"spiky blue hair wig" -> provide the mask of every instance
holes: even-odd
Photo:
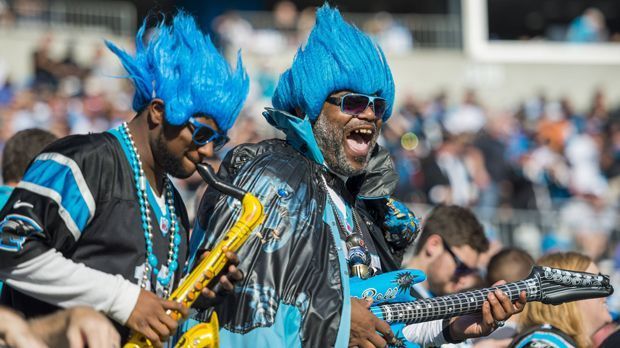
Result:
[[[300,47],[293,61],[292,66],[281,75],[272,100],[275,108],[294,113],[295,109],[299,109],[314,122],[321,111],[323,104],[329,95],[335,92],[345,90],[383,97],[387,100],[388,106],[383,121],[391,115],[394,98],[394,84],[391,72],[383,52],[367,35],[354,26],[344,21],[338,10],[331,7],[326,3],[317,10],[316,23],[305,46]]]
[[[136,55],[133,57],[110,42],[106,41],[108,48],[117,55],[133,82],[135,89],[133,108],[137,113],[142,110],[155,98],[163,99],[165,106],[165,118],[171,125],[184,125],[191,116],[198,114],[213,118],[222,132],[226,132],[233,124],[240,111],[249,89],[249,79],[243,67],[240,53],[238,54],[236,69],[232,69],[214,46],[209,37],[199,30],[193,18],[181,10],[173,19],[171,25],[166,25],[163,19],[158,23],[153,34],[145,46],[144,39],[146,19],[136,35]]]

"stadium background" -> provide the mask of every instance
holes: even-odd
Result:
[[[375,37],[387,54],[397,85],[396,113],[385,126],[381,143],[390,149],[401,178],[397,196],[422,216],[437,203],[455,203],[473,208],[484,223],[497,251],[500,245],[520,245],[535,256],[551,250],[581,250],[598,260],[603,272],[614,274],[616,286],[620,285],[620,213],[620,19],[620,3],[613,0],[420,0],[362,1],[333,1],[348,19]],[[37,127],[52,130],[57,136],[106,130],[131,117],[132,86],[123,78],[124,72],[102,43],[109,38],[131,51],[136,29],[148,15],[169,14],[181,7],[192,13],[230,59],[240,48],[252,81],[251,93],[233,132],[229,146],[279,135],[262,121],[261,110],[268,105],[279,74],[289,65],[297,47],[303,42],[314,21],[314,9],[322,1],[84,1],[0,0],[0,148],[13,133],[26,128]],[[200,180],[195,177],[177,184],[182,188],[190,213],[200,190]],[[611,309],[620,310],[620,297],[611,298]]]

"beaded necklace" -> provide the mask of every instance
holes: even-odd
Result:
[[[328,187],[325,177],[321,176],[323,187],[327,195],[327,201],[331,208],[336,221],[337,226],[341,232],[345,234],[345,242],[347,249],[347,254],[349,270],[351,276],[356,276],[362,279],[367,279],[375,273],[371,266],[371,255],[363,238],[362,231],[359,225],[354,206],[351,209],[351,215],[353,222],[353,231],[345,227],[345,223],[341,219],[340,213],[336,207],[335,201]],[[346,219],[346,217],[341,218]]]
[[[146,259],[145,268],[140,286],[145,289],[150,277],[151,272],[155,274],[158,283],[162,285],[164,289],[164,297],[167,297],[170,292],[172,277],[178,267],[178,254],[181,237],[178,231],[178,223],[176,218],[172,185],[167,176],[164,176],[164,189],[166,197],[167,207],[170,214],[171,224],[169,232],[169,247],[167,263],[168,273],[164,276],[159,276],[158,260],[153,251],[152,237],[153,237],[150,213],[150,206],[148,202],[147,185],[147,181],[142,166],[141,160],[133,138],[125,121],[119,129],[127,146],[130,150],[129,153],[130,161],[134,177],[139,204],[143,230],[146,243]]]

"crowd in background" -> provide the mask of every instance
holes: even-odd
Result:
[[[461,97],[440,91],[432,98],[422,98],[413,93],[398,96],[394,115],[384,126],[380,144],[389,149],[400,177],[397,198],[421,209],[415,212],[424,217],[426,207],[446,203],[472,208],[488,229],[492,251],[496,251],[504,244],[518,244],[535,255],[552,250],[579,250],[594,260],[606,262],[605,273],[620,269],[620,249],[616,248],[619,233],[620,171],[620,101],[608,99],[603,88],[592,91],[591,106],[582,110],[575,109],[568,98],[555,99],[547,97],[544,91],[523,97],[522,103],[494,111],[485,107],[485,101],[478,98],[475,90],[467,90]],[[132,88],[127,80],[108,77],[124,75],[119,68],[106,66],[102,58],[104,46],[98,47],[88,66],[79,65],[74,58],[71,43],[63,59],[53,59],[48,51],[55,37],[45,36],[32,54],[33,72],[31,81],[11,81],[0,59],[0,150],[7,139],[16,132],[30,128],[44,128],[60,137],[72,134],[104,131],[130,119],[135,113],[131,108]],[[289,2],[282,2],[273,10],[274,29],[254,29],[248,21],[234,13],[224,14],[213,23],[221,44],[230,49],[245,47],[258,54],[272,52],[299,45],[314,23],[314,9],[299,11]],[[231,134],[231,142],[219,154],[222,158],[227,150],[240,143],[255,142],[277,135],[261,117],[262,108],[269,105],[279,72],[270,70],[267,64],[261,69],[251,72],[252,92]],[[364,24],[364,29],[375,36],[389,55],[414,47],[413,34],[394,22],[389,15],[381,13]],[[197,176],[176,185],[182,188],[190,213],[201,182]],[[508,235],[499,232],[505,217],[510,221]],[[2,16],[4,1],[0,0],[0,21]]]
[[[617,226],[617,205],[620,193],[620,104],[607,98],[603,89],[593,90],[590,108],[575,111],[570,99],[549,99],[541,92],[536,95],[526,96],[520,105],[506,105],[502,110],[488,110],[473,90],[467,90],[463,96],[448,96],[444,91],[427,100],[411,94],[399,96],[395,114],[385,126],[380,143],[391,151],[400,179],[396,197],[406,202],[429,205],[449,203],[475,208],[483,221],[494,223],[504,212],[537,211],[536,219],[554,220],[550,223],[537,225],[538,233],[544,236],[533,248],[554,249],[579,248],[596,260],[614,254],[608,242]],[[70,43],[64,58],[52,59],[48,51],[55,38],[46,35],[32,54],[33,78],[27,83],[15,83],[6,78],[8,67],[0,68],[0,146],[16,131],[36,127],[51,130],[58,136],[81,133],[104,131],[132,117],[134,113],[131,109],[132,88],[126,79],[109,77],[123,75],[118,66],[105,66],[102,46],[97,48],[88,66],[82,66],[75,61]],[[270,104],[270,97],[277,82],[277,72],[265,68],[252,73],[252,92],[232,134],[228,149],[237,144],[257,141],[275,135],[260,116],[262,108]],[[196,180],[187,184],[187,197],[191,197],[200,181]],[[519,242],[499,235],[505,241]]]

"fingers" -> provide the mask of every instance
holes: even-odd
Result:
[[[362,302],[363,304],[366,308],[370,308],[372,304],[374,301],[372,297],[365,297]]]
[[[493,322],[493,324],[495,320],[504,320],[507,316],[505,311],[503,307],[500,303],[497,296],[497,290],[496,292],[492,292],[488,294],[487,299],[490,304],[491,314],[492,314]]]
[[[228,293],[233,292],[235,284],[243,279],[243,275],[241,271],[234,265],[229,265],[227,274],[221,276],[218,282],[219,284],[219,289],[215,289],[217,294],[222,290]]]
[[[69,345],[70,348],[82,348],[84,347],[84,343],[82,335],[78,327],[71,327],[67,332],[67,337]],[[89,346],[90,348],[90,343]]]
[[[230,265],[228,269],[228,272],[227,276],[234,282],[238,282],[242,280],[243,278],[243,274],[240,269],[238,269],[236,265]]]
[[[10,337],[3,337],[7,342],[3,341],[0,337],[0,344],[9,344],[6,347],[25,348],[48,348],[48,346],[40,340],[32,335],[28,335],[28,337],[22,336],[16,338]],[[1,347],[5,347],[4,345]]]
[[[387,342],[385,339],[375,332],[370,335],[369,335],[368,339],[372,345],[370,346],[373,347],[380,347],[382,348],[387,346]]]
[[[496,296],[505,313],[506,316],[500,319],[496,317],[496,320],[504,320],[511,316],[513,314],[514,310],[513,305],[509,298],[504,292],[500,290],[496,290],[495,293]]]
[[[519,299],[518,301],[514,303],[514,313],[518,313],[522,312],[527,302],[527,295],[525,291],[522,291],[520,294]]]
[[[491,306],[488,300],[483,303],[482,310],[482,324],[486,326],[488,329],[493,328],[494,324],[494,320],[492,315],[491,312]]]
[[[208,288],[203,288],[202,292],[201,290],[201,295],[207,298],[211,299],[215,299],[216,297],[216,293],[212,290]]]
[[[227,275],[224,275],[220,277],[219,282],[220,285],[222,290],[226,292],[232,292],[234,288],[234,286],[232,282],[229,279]]]
[[[179,313],[185,318],[189,315],[189,309],[184,306],[180,303],[175,301],[162,301],[162,305],[165,311],[167,310],[171,310],[176,311]]]
[[[109,337],[109,342],[110,340],[108,347],[116,348],[120,348],[121,346],[121,340],[120,335],[113,326],[109,328],[107,337]]]
[[[162,347],[162,344],[159,335],[153,330],[149,327],[146,327],[141,333],[150,341],[153,346],[158,347]]]
[[[358,345],[358,347],[363,348],[375,348],[376,346],[374,344],[367,340],[363,340],[365,341],[361,341]]]
[[[375,327],[376,331],[380,332],[383,336],[387,342],[391,342],[394,338],[394,334],[391,329],[389,325],[384,321],[374,317],[373,319],[375,323]],[[381,346],[382,347],[386,346],[385,345],[385,344]]]
[[[85,333],[85,335],[87,343],[87,347],[90,348],[107,348],[112,346],[112,344],[102,331],[95,331],[93,332]]]
[[[229,251],[228,250],[225,254],[226,258],[228,259],[228,263],[232,265],[238,265],[239,263],[239,259],[237,254],[233,252]]]
[[[171,317],[167,315],[164,315],[160,317],[160,321],[172,332],[173,332],[177,329],[178,325],[178,322],[176,321]]]
[[[171,331],[159,318],[154,318],[150,321],[149,325],[152,330],[156,333],[158,337],[160,342],[165,342],[170,335]]]

